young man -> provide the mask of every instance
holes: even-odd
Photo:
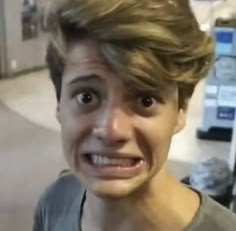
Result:
[[[64,153],[72,173],[62,176],[48,188],[40,200],[35,214],[34,231],[169,231],[234,231],[236,226],[236,217],[206,196],[184,186],[169,173],[166,163],[172,136],[182,130],[185,125],[188,102],[196,85],[207,73],[213,60],[214,45],[211,38],[199,30],[198,25],[186,0],[52,0],[50,5],[46,22],[51,37],[48,48],[47,59],[50,72],[57,94],[57,116],[61,129]]]

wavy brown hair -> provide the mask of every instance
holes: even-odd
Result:
[[[207,34],[201,31],[195,17],[192,12],[188,0],[51,0],[49,5],[45,23],[50,35],[51,35],[47,52],[47,61],[51,76],[56,89],[58,101],[60,96],[62,77],[68,48],[71,43],[85,39],[92,39],[97,41],[104,57],[115,71],[125,73],[124,81],[130,81],[135,85],[142,88],[155,88],[155,86],[162,84],[177,84],[179,89],[180,101],[180,106],[182,106],[186,99],[190,98],[197,83],[206,76],[212,64],[214,53],[214,44],[212,38]]]

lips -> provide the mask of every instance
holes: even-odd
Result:
[[[96,177],[107,179],[125,179],[134,177],[140,173],[143,170],[144,166],[144,161],[142,158],[135,156],[131,155],[117,154],[90,153],[86,153],[85,155],[82,155],[81,170],[86,174],[91,176]]]

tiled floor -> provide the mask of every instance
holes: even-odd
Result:
[[[47,184],[52,181],[60,170],[66,166],[61,153],[61,148],[59,131],[59,127],[55,119],[55,108],[56,104],[53,87],[47,76],[47,71],[42,71],[25,76],[10,80],[0,81],[0,180],[1,184],[0,189],[0,231],[26,231],[31,230],[33,209],[40,194]],[[229,143],[222,143],[202,141],[197,140],[195,136],[196,127],[200,125],[202,106],[202,98],[203,84],[200,84],[197,89],[191,102],[188,123],[185,130],[174,138],[170,153],[170,167],[174,174],[180,177],[184,176],[189,171],[192,164],[207,156],[217,156],[224,159],[228,157],[229,149]]]
[[[58,131],[59,127],[54,115],[55,115],[56,100],[55,98],[54,89],[52,84],[49,80],[47,71],[42,71],[40,72],[33,73],[22,77],[18,77],[13,79],[0,81],[0,101],[4,102],[7,106],[24,117],[35,123],[39,124],[47,128]]]
[[[60,138],[59,134],[32,123],[27,120],[23,117],[14,113],[0,103],[0,126],[1,130],[0,135],[0,205],[0,231],[24,231],[31,230],[32,222],[32,217],[34,208],[39,196],[47,185],[55,178],[60,170],[66,166],[63,158],[62,157],[60,145]]]

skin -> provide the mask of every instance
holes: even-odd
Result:
[[[170,175],[166,167],[166,163],[172,136],[182,130],[186,121],[187,107],[181,110],[178,105],[178,91],[175,85],[165,87],[154,94],[149,92],[141,92],[134,89],[130,90],[119,75],[115,73],[103,57],[96,42],[87,40],[70,45],[62,83],[62,92],[61,99],[58,105],[57,116],[61,126],[63,146],[66,159],[71,169],[88,191],[83,213],[82,225],[83,231],[90,230],[102,231],[111,230],[117,231],[144,230],[176,230],[183,230],[191,221],[199,206],[199,195],[181,185],[175,178]],[[109,157],[119,156],[124,157],[140,157],[144,162],[142,170],[132,177],[128,178],[112,178],[108,179],[96,175],[85,167],[84,162],[85,153],[102,153]],[[85,96],[89,96],[90,102],[84,103]]]

